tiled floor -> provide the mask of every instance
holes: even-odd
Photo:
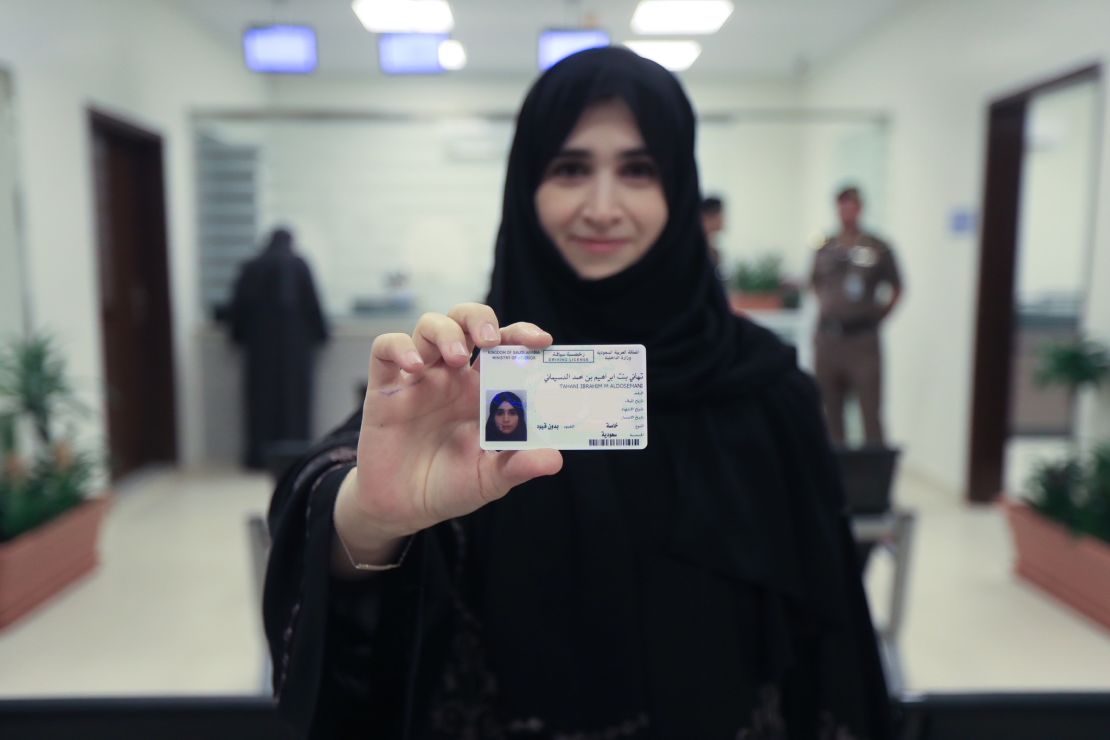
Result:
[[[1012,541],[1003,511],[997,506],[966,506],[948,491],[939,490],[909,473],[898,480],[897,505],[915,510],[917,518],[906,620],[901,641],[907,688],[912,691],[1061,690],[1071,689],[1110,690],[1110,631],[1095,624],[1012,574]],[[876,612],[884,605],[891,564],[880,557],[868,575],[868,588]]]
[[[270,489],[266,477],[213,472],[202,474],[165,473],[149,475],[119,492],[103,535],[101,569],[27,619],[0,634],[0,696],[253,693],[262,685],[263,645],[245,521],[266,508]],[[918,515],[907,618],[902,643],[908,689],[916,691],[1015,689],[1110,689],[1110,634],[1011,576],[1011,544],[1002,512],[994,507],[966,508],[954,495],[904,474],[898,486],[898,504],[915,509]],[[880,556],[872,564],[867,583],[881,620],[891,564]]]
[[[188,474],[156,472],[133,481],[117,494],[102,534],[100,569],[29,617],[0,632],[0,695],[248,694],[260,690],[264,648],[256,586],[251,565],[246,522],[251,514],[264,512],[270,493],[269,478],[231,473]]]

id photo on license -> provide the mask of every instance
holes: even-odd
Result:
[[[522,391],[487,391],[488,410],[485,428],[485,440],[489,442],[512,441],[527,441],[527,429],[525,407],[526,392]]]

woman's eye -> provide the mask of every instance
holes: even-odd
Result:
[[[634,161],[626,163],[622,169],[624,176],[635,179],[648,179],[653,180],[658,177],[658,169],[654,162],[646,159],[641,161]]]
[[[562,160],[554,163],[549,170],[549,177],[568,178],[582,177],[588,174],[588,169],[584,163],[572,160]]]

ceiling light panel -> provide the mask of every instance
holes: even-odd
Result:
[[[638,40],[625,42],[626,46],[639,55],[656,62],[667,69],[673,71],[683,71],[689,68],[696,60],[702,51],[699,43],[689,40],[664,41],[660,40]]]
[[[455,24],[449,3],[445,0],[353,0],[352,9],[366,30],[375,33],[449,33]]]
[[[727,0],[641,0],[634,13],[630,26],[634,32],[647,35],[673,35],[712,34],[720,29],[733,12],[733,4]]]
[[[467,57],[465,49],[463,45],[459,40],[449,39],[440,43],[438,50],[438,59],[440,64],[445,70],[452,71],[457,71],[463,69],[467,62]]]

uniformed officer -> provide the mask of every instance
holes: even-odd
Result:
[[[819,302],[819,316],[815,339],[815,374],[825,405],[830,435],[835,444],[845,444],[843,407],[848,395],[854,395],[860,404],[866,445],[884,445],[881,417],[882,363],[879,327],[901,298],[902,283],[893,253],[889,245],[861,228],[862,197],[857,187],[847,187],[838,193],[836,200],[841,227],[840,233],[828,239],[816,253],[810,282]]]

